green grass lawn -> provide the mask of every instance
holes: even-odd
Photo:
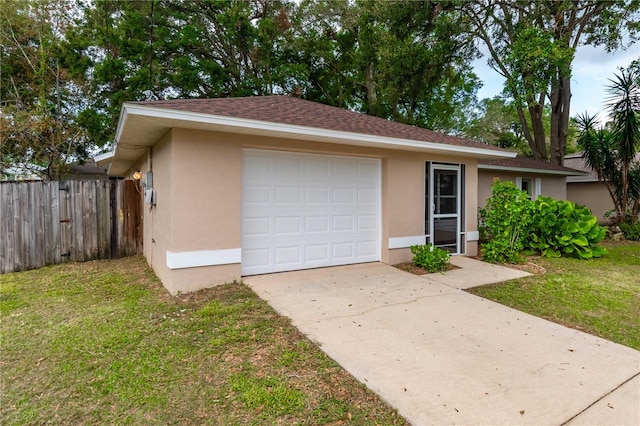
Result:
[[[640,242],[627,242],[615,243],[609,242],[603,244],[609,252],[600,259],[582,260],[570,258],[549,259],[535,258],[528,259],[546,269],[546,273],[495,285],[479,287],[468,290],[472,293],[514,308],[640,350]]]
[[[405,420],[330,359],[243,284],[230,284],[179,298],[170,297],[140,257],[119,260],[64,264],[26,272],[0,275],[0,385],[0,424],[21,424],[201,424],[306,424],[405,425]]]

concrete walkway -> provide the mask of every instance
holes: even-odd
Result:
[[[469,294],[459,289],[520,277],[525,273],[464,258],[453,258],[461,269],[420,277],[380,263],[375,263],[248,277],[244,281],[280,313],[291,318],[295,325],[355,377],[377,393],[414,425],[447,424],[535,424],[540,425],[583,424],[640,425],[640,352],[587,334],[546,321]]]

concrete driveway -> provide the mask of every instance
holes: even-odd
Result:
[[[314,341],[332,358],[398,410],[413,425],[445,424],[554,424],[585,424],[640,425],[640,352],[599,338],[546,321],[464,292],[460,288],[517,278],[521,272],[464,258],[453,258],[462,268],[446,273],[419,277],[380,263],[375,263],[247,277],[243,280],[280,313],[292,319],[293,324]]]

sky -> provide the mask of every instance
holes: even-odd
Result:
[[[603,47],[581,46],[577,50],[572,69],[571,89],[572,93],[570,112],[571,118],[586,112],[590,115],[598,114],[600,118],[607,116],[604,105],[607,97],[606,87],[620,66],[626,68],[633,60],[640,58],[640,43],[636,43],[625,50],[619,50],[609,53]],[[487,58],[486,56],[475,61],[473,65],[476,74],[484,83],[483,87],[478,91],[478,99],[490,98],[500,94],[503,88],[503,80],[501,76],[487,65]]]

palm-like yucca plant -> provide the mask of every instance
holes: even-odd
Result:
[[[629,194],[630,185],[629,173],[633,165],[636,155],[640,150],[640,71],[632,68],[621,71],[620,75],[616,75],[609,87],[609,106],[613,120],[613,127],[611,135],[613,141],[613,145],[617,151],[620,160],[621,172],[621,213],[625,216],[630,205]]]
[[[608,88],[609,93],[608,106],[612,119],[609,129],[596,128],[597,120],[596,116],[591,117],[587,115],[578,116],[577,122],[581,130],[578,142],[583,151],[583,156],[586,164],[596,172],[599,180],[605,183],[616,208],[618,221],[627,220],[629,213],[634,216],[639,213],[640,203],[640,163],[637,159],[640,149],[640,67],[636,66],[622,71],[611,80],[611,84]]]

